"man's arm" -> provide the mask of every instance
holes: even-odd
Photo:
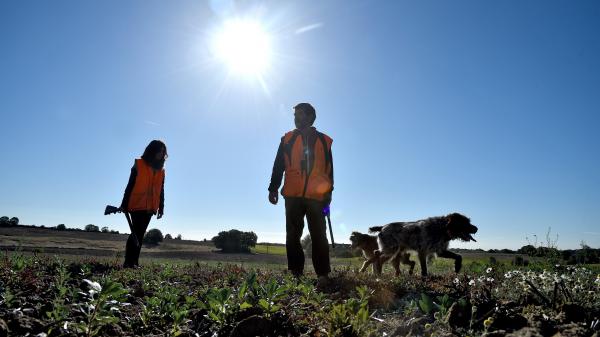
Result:
[[[330,158],[329,159],[331,167],[330,176],[332,188],[332,192],[333,191],[334,185],[334,173],[333,158],[332,153],[330,148],[329,154]]]
[[[332,194],[334,187],[334,178],[333,159],[332,155],[331,150],[331,148],[328,154],[329,156],[329,160],[331,171],[330,169],[329,177],[331,181],[331,192],[328,193],[325,197],[325,202],[328,206],[331,202],[332,198]]]
[[[268,200],[273,204],[277,204],[278,200],[278,190],[281,184],[282,179],[285,168],[284,156],[283,152],[284,146],[283,137],[282,137],[273,166],[270,184],[268,188],[269,194]]]
[[[284,146],[283,143],[283,138],[278,149],[277,154],[273,166],[270,184],[268,188],[269,192],[277,192],[281,184],[282,179],[285,168],[284,156],[283,151]]]

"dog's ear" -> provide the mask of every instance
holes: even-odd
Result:
[[[449,229],[453,229],[457,230],[461,228],[470,224],[470,219],[463,215],[459,213],[451,213],[446,216],[446,217],[448,221],[447,226]]]

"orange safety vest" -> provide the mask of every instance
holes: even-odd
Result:
[[[283,138],[284,147],[285,177],[283,188],[281,192],[284,197],[301,197],[323,201],[326,195],[332,191],[333,187],[332,181],[330,175],[332,169],[331,156],[331,151],[332,139],[328,136],[320,132],[316,131],[316,140],[313,148],[305,151],[303,138],[298,130],[287,132]],[[309,154],[311,150],[315,155],[311,157]]]
[[[135,183],[129,199],[128,207],[128,211],[138,211],[143,210],[155,212],[159,209],[160,203],[160,197],[165,174],[165,170],[163,169],[156,171],[141,158],[135,161],[137,172]]]

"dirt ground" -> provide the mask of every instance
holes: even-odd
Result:
[[[128,234],[117,234],[96,232],[74,231],[60,231],[52,229],[18,226],[16,227],[0,227],[0,250],[5,251],[19,250],[25,252],[35,252],[45,254],[71,256],[109,257],[122,257]],[[142,254],[144,259],[179,259],[192,262],[199,261],[258,262],[272,264],[286,263],[286,257],[282,255],[252,254],[225,254],[218,252],[210,242],[186,240],[166,240],[157,246],[143,245]]]

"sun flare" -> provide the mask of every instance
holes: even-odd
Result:
[[[218,60],[224,63],[232,72],[242,74],[260,76],[265,72],[270,64],[271,58],[271,43],[269,35],[259,22],[255,21],[237,19],[224,22],[222,27],[215,35],[213,41],[213,52]]]

